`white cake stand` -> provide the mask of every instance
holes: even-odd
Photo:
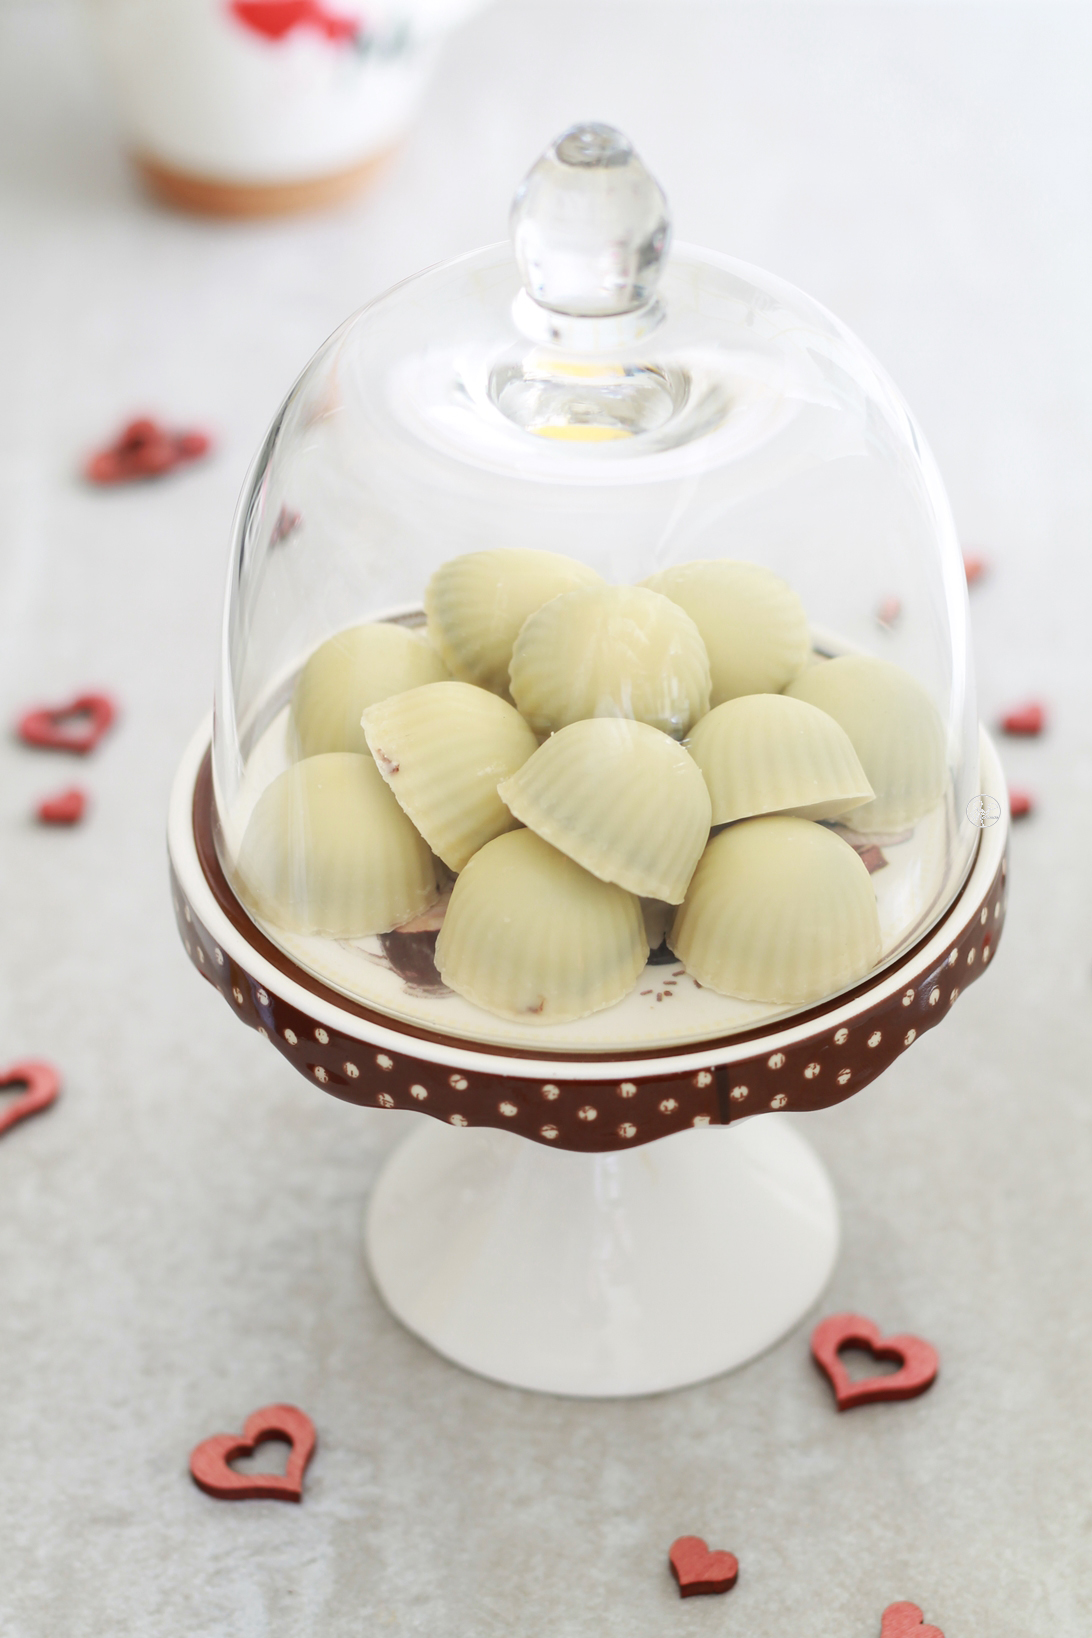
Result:
[[[394,1151],[373,1188],[366,1219],[366,1254],[375,1283],[394,1315],[441,1354],[486,1377],[522,1388],[588,1397],[645,1394],[683,1386],[737,1367],[773,1344],[807,1314],[826,1286],[838,1250],[838,1208],[827,1172],[799,1132],[771,1112],[826,1108],[859,1090],[941,1019],[992,958],[1004,919],[1008,801],[996,752],[982,735],[981,790],[1001,817],[982,832],[972,870],[959,897],[917,947],[851,993],[768,1029],[640,1058],[542,1058],[428,1034],[352,1003],[294,964],[251,923],[223,876],[213,843],[208,723],[183,757],[171,798],[169,842],[177,920],[189,955],[240,1015],[318,1086],[350,1102],[432,1115]]]

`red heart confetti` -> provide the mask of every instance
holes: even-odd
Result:
[[[925,1624],[922,1610],[917,1606],[908,1602],[901,1602],[890,1606],[884,1611],[882,1619],[881,1638],[944,1638],[944,1634],[934,1626]]]
[[[1035,801],[1031,794],[1025,790],[1019,789],[1010,789],[1009,796],[1010,815],[1014,820],[1030,816],[1035,810]]]
[[[901,600],[895,596],[888,596],[881,602],[876,611],[876,619],[879,625],[886,629],[892,629],[897,623],[901,615],[902,609]]]
[[[84,468],[85,478],[99,485],[111,485],[164,475],[178,466],[200,458],[212,448],[212,441],[207,433],[196,430],[169,432],[148,416],[133,421],[126,426],[113,444],[91,456]]]
[[[223,1500],[276,1499],[297,1503],[302,1500],[304,1474],[315,1448],[316,1436],[314,1425],[305,1413],[291,1405],[275,1404],[260,1409],[247,1418],[242,1434],[223,1434],[208,1438],[195,1448],[190,1457],[190,1472],[197,1485],[210,1496]],[[270,1439],[283,1440],[291,1446],[285,1475],[236,1473],[229,1464],[234,1460],[251,1455],[258,1445]]]
[[[984,556],[971,552],[964,552],[963,558],[966,580],[968,587],[972,586],[978,581],[987,575],[990,567],[988,561]]]
[[[269,547],[274,547],[285,541],[295,532],[302,522],[301,515],[282,504],[270,534]]]
[[[117,707],[110,697],[95,693],[86,693],[61,706],[32,708],[21,717],[17,725],[18,736],[24,743],[38,748],[62,750],[85,755],[94,749],[116,719]]]
[[[40,823],[51,825],[74,825],[80,822],[86,810],[87,802],[86,792],[77,787],[73,787],[41,801],[36,810],[36,816]]]
[[[25,1091],[10,1101],[0,1102],[0,1136],[25,1119],[48,1108],[57,1099],[61,1083],[58,1071],[45,1061],[27,1060],[0,1071],[0,1091],[8,1087],[24,1085]]]
[[[272,41],[280,41],[297,28],[309,28],[333,42],[353,41],[362,30],[359,20],[330,11],[318,0],[231,0],[230,10],[238,21],[252,31]]]
[[[895,1401],[916,1397],[927,1390],[935,1380],[939,1367],[938,1355],[930,1344],[909,1334],[884,1338],[872,1320],[853,1314],[839,1314],[826,1319],[817,1326],[811,1337],[812,1356],[831,1382],[839,1411],[874,1402]],[[901,1368],[892,1374],[852,1382],[839,1357],[840,1350],[847,1347],[867,1348],[877,1359],[897,1361]]]
[[[1001,720],[1002,729],[1008,735],[1033,737],[1041,734],[1046,724],[1046,712],[1041,703],[1032,701],[1025,704],[1006,713]]]
[[[669,1552],[669,1560],[681,1597],[724,1593],[735,1585],[739,1571],[738,1559],[727,1551],[710,1551],[705,1541],[695,1536],[684,1536],[674,1541]]]

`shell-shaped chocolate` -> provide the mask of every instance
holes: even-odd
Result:
[[[616,1003],[633,987],[648,958],[648,946],[639,900],[616,885],[599,880],[529,830],[518,830],[495,839],[477,853],[457,880],[436,946],[436,965],[445,983],[466,999],[502,1017],[541,1024],[570,1022]]]
[[[704,777],[712,799],[712,824],[717,825],[760,814],[784,812],[816,820],[834,818],[871,800],[874,794],[847,733],[832,717],[800,700],[777,694],[757,694],[738,697],[714,708],[696,724],[686,744]]]
[[[727,559],[693,561],[661,571],[641,584],[670,598],[690,615],[701,634],[708,653],[711,672],[711,703],[714,707],[737,696],[763,692],[780,692],[804,667],[811,647],[805,610],[796,592],[773,572],[757,564]]]
[[[379,701],[412,688],[449,677],[448,668],[422,635],[390,622],[371,622],[347,628],[320,645],[303,665],[293,692],[290,718],[300,756],[308,757],[334,751],[368,753],[360,721],[363,710]]]
[[[584,564],[560,554],[526,548],[500,548],[462,555],[445,563],[431,578],[424,594],[429,636],[455,678],[479,685],[507,698],[512,649],[524,621],[547,601],[576,587],[599,583],[602,577]]]
[[[846,825],[860,832],[881,834],[899,831],[921,819],[939,801],[947,785],[945,738],[940,716],[923,687],[903,669],[887,661],[852,653],[811,666],[789,686],[788,693],[827,712],[847,732],[875,794],[874,800],[853,810],[845,818]]]
[[[537,739],[515,708],[493,693],[465,682],[446,681],[415,688],[372,707],[363,714],[364,735],[380,772],[409,818],[450,870],[461,871],[478,849],[517,823],[497,792],[498,783],[516,772],[537,748]]]
[[[526,621],[516,641],[510,668],[511,696],[522,713],[539,734],[555,731],[575,722],[596,717],[631,718],[680,739],[708,708],[710,693],[709,664],[702,638],[693,620],[677,604],[655,592],[640,587],[603,585],[580,588],[552,599]]]
[[[680,904],[709,835],[711,808],[708,790],[696,763],[674,739],[644,723],[618,718],[593,718],[565,726],[545,742],[498,791],[518,820],[600,879],[617,884],[638,895]]]
[[[868,871],[855,851],[831,830],[812,821],[788,816],[768,816],[741,821],[713,837],[700,861],[669,938],[670,946],[698,982],[722,994],[774,1004],[806,1004],[839,992],[864,977],[881,957],[881,937],[877,907]]]
[[[236,865],[245,900],[263,921],[287,931],[350,938],[387,932],[425,910],[439,895],[436,860],[390,792],[369,755],[352,753],[323,753],[302,760],[281,773],[262,793],[248,822]]]

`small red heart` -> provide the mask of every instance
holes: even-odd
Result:
[[[27,1060],[0,1071],[0,1089],[14,1085],[25,1085],[27,1091],[0,1108],[0,1137],[19,1122],[49,1107],[57,1098],[61,1085],[59,1073],[52,1065],[42,1061]]]
[[[278,1499],[298,1503],[302,1500],[304,1474],[315,1448],[316,1436],[314,1425],[305,1413],[290,1405],[276,1404],[262,1408],[247,1418],[242,1435],[226,1434],[211,1437],[196,1447],[190,1457],[190,1473],[201,1490],[218,1499]],[[233,1460],[250,1455],[259,1444],[273,1438],[289,1442],[291,1449],[285,1474],[245,1474],[234,1471],[229,1464]]]
[[[669,1562],[682,1597],[722,1593],[731,1589],[737,1581],[739,1570],[738,1559],[727,1551],[710,1551],[704,1539],[693,1536],[684,1536],[674,1541],[669,1552]]]
[[[1002,729],[1006,734],[1022,736],[1037,736],[1041,734],[1046,724],[1046,712],[1041,703],[1032,701],[1003,715],[1001,722]]]
[[[908,1602],[901,1602],[887,1608],[883,1614],[882,1621],[881,1638],[944,1638],[944,1634],[933,1625],[924,1625],[923,1613],[920,1608]]]
[[[896,596],[891,595],[883,599],[876,610],[876,620],[884,628],[891,629],[898,623],[902,610],[901,600]]]
[[[112,444],[92,455],[85,464],[84,475],[90,481],[100,485],[111,485],[165,474],[180,464],[199,459],[211,449],[212,441],[208,434],[199,430],[169,432],[150,417],[142,417],[129,423]]]
[[[23,715],[17,725],[18,736],[26,744],[40,748],[62,750],[84,755],[93,750],[112,725],[117,715],[117,708],[109,697],[101,694],[87,693],[62,706],[33,708]]]
[[[80,822],[86,809],[87,799],[85,792],[77,787],[73,787],[41,801],[36,810],[36,817],[42,824],[57,825],[73,825]]]
[[[1035,803],[1033,798],[1029,792],[1018,789],[1010,789],[1009,796],[1010,816],[1015,819],[1027,817],[1034,812]]]
[[[840,1314],[826,1319],[817,1326],[811,1337],[812,1356],[831,1382],[839,1411],[874,1402],[895,1401],[915,1397],[926,1391],[935,1380],[939,1367],[938,1355],[930,1344],[909,1334],[884,1339],[874,1322],[858,1315]],[[877,1359],[898,1361],[901,1368],[892,1374],[852,1382],[839,1357],[840,1350],[846,1347],[867,1348]]]
[[[989,564],[987,559],[979,554],[971,553],[963,553],[963,560],[967,585],[971,586],[989,573]]]

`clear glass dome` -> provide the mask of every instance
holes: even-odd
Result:
[[[215,720],[213,770],[221,864],[249,914],[297,964],[356,1001],[414,1028],[540,1052],[645,1051],[716,1038],[812,1007],[863,982],[922,937],[962,887],[978,836],[966,808],[978,789],[977,730],[964,575],[947,499],[930,452],[899,393],[856,337],[813,300],[775,277],[716,253],[670,244],[666,201],[626,140],[607,126],[581,126],[557,139],[515,194],[512,239],[407,280],[348,320],[311,361],[278,413],[246,484],[235,527]]]

